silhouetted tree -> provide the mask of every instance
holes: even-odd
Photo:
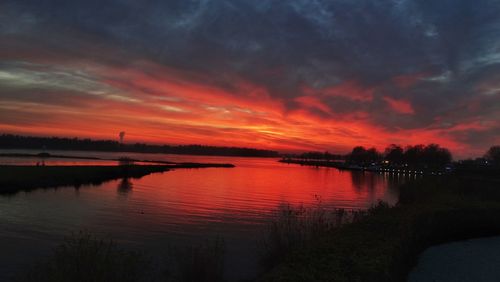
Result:
[[[351,162],[358,163],[364,163],[366,160],[367,151],[364,147],[360,146],[355,146],[357,147],[354,147],[349,155],[349,159]]]
[[[447,148],[443,148],[436,144],[430,144],[426,146],[420,144],[413,146],[407,146],[403,154],[403,162],[407,164],[412,167],[419,168],[443,168],[445,165],[450,163],[452,158],[451,154]]]
[[[377,162],[378,162],[382,160],[382,155],[375,149],[377,148],[369,148],[366,153],[367,155],[366,160],[367,158],[367,162],[372,162],[370,163]]]
[[[451,161],[451,154],[448,149],[444,148],[441,148],[439,145],[435,144],[428,144],[424,149],[422,159],[423,163],[428,167],[441,168],[450,163]]]
[[[484,157],[489,161],[496,165],[500,165],[500,145],[496,145],[489,148]]]
[[[389,161],[392,164],[400,164],[403,162],[403,158],[404,152],[403,148],[395,144],[392,144],[386,148],[384,153],[385,157],[385,160]]]
[[[424,148],[425,146],[421,144],[413,146],[410,146],[412,145],[406,147],[405,150],[403,157],[404,162],[410,165],[418,165],[422,163],[422,159]]]
[[[368,150],[361,146],[357,146],[355,147],[354,147],[348,158],[351,162],[360,164],[364,164],[368,163],[377,162],[381,160],[381,154],[374,148],[372,148],[368,149]]]

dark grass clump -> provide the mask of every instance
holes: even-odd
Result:
[[[287,203],[281,204],[275,212],[273,219],[269,222],[261,243],[262,247],[261,263],[266,267],[270,267],[281,261],[290,251],[306,248],[314,242],[318,238],[325,236],[334,230],[346,223],[354,222],[360,219],[367,212],[359,210],[351,210],[335,208],[328,209],[323,206],[319,198],[315,206],[309,207],[303,205],[293,206]]]
[[[382,203],[369,210],[367,215],[352,224],[347,224],[315,239],[308,247],[298,249],[286,255],[282,262],[262,277],[261,281],[384,281],[405,281],[408,273],[416,262],[419,254],[431,245],[483,236],[500,235],[500,192],[498,180],[455,175],[441,177],[428,177],[402,185],[400,202],[394,208]]]
[[[79,232],[67,237],[63,243],[55,249],[53,255],[43,261],[38,263],[18,277],[17,281],[22,282],[112,282],[124,282],[151,281],[147,274],[150,272],[149,261],[145,256],[139,253],[131,251],[126,251],[118,247],[113,241],[99,239],[87,232]]]
[[[123,249],[112,241],[101,239],[87,232],[81,231],[65,238],[64,242],[54,250],[52,255],[28,268],[18,275],[14,281],[19,282],[146,282],[165,281],[174,282],[214,282],[224,281],[225,253],[225,244],[223,239],[219,237],[204,242],[183,247],[170,248],[170,252],[164,258],[167,263],[163,265],[142,253]]]
[[[20,166],[0,165],[0,194],[14,194],[20,191],[28,191],[40,188],[53,188],[61,186],[70,186],[79,187],[82,185],[98,185],[106,181],[123,178],[139,178],[152,173],[168,171],[170,167],[163,165],[139,165],[117,166]]]
[[[208,240],[202,243],[181,247],[173,248],[171,251],[165,273],[166,281],[199,282],[215,282],[224,281],[225,255],[225,242],[221,237],[217,237],[213,240]]]

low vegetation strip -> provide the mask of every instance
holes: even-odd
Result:
[[[140,165],[120,166],[9,166],[5,165],[0,167],[0,193],[13,193],[24,190],[25,191],[40,188],[45,188],[63,186],[78,186],[88,184],[92,184],[96,185],[109,180],[128,177],[133,178],[139,178],[152,173],[159,172],[163,172],[169,170],[171,166],[158,165],[144,166]]]
[[[0,194],[13,193],[20,191],[26,191],[38,188],[44,188],[64,186],[77,186],[89,184],[97,185],[110,180],[122,178],[139,178],[152,173],[163,172],[173,169],[190,168],[208,168],[212,167],[225,168],[230,168],[235,166],[231,164],[203,163],[175,163],[177,164],[147,165],[95,166],[28,166],[0,165]]]
[[[13,275],[13,281],[18,282],[142,282],[195,282],[217,282],[224,281],[225,243],[221,237],[210,238],[205,241],[181,247],[171,245],[163,246],[165,253],[160,257],[153,257],[143,252],[138,252],[124,247],[107,238],[98,237],[86,231],[80,231],[69,236],[48,256],[32,265],[28,265],[18,273]]]
[[[500,234],[500,192],[498,179],[476,178],[449,175],[444,177],[431,177],[410,183],[402,187],[400,203],[394,207],[380,205],[360,220],[337,229],[315,240],[313,244],[292,251],[274,268],[262,277],[260,281],[404,281],[415,262],[419,253],[434,244],[482,236],[496,235]]]

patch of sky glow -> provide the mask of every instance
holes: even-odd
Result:
[[[207,110],[215,112],[226,113],[224,114],[230,113],[230,110],[226,108],[222,107],[212,106],[205,106],[204,108]]]
[[[99,78],[91,73],[78,69],[74,69],[66,67],[47,65],[35,64],[23,62],[13,62],[0,65],[0,84],[20,89],[35,89],[71,91],[84,93],[90,95],[101,96],[105,98],[127,102],[140,102],[140,100],[135,98],[130,97],[121,91],[99,81]]]
[[[162,101],[173,102],[179,102],[183,101],[183,99],[179,97],[171,96],[156,96],[158,97],[154,97],[153,99]]]
[[[167,105],[163,105],[161,106],[160,107],[160,108],[166,111],[173,112],[186,112],[188,111],[179,107],[171,106]]]
[[[136,103],[143,102],[139,99],[133,98],[121,95],[111,94],[105,94],[106,98],[117,101],[133,103]]]

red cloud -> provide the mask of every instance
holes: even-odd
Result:
[[[293,100],[300,106],[293,111],[287,110],[282,100],[272,97],[266,88],[252,83],[234,75],[231,87],[221,87],[213,84],[211,78],[149,63],[131,63],[130,68],[122,69],[99,65],[88,64],[86,79],[92,79],[108,86],[107,92],[101,95],[80,93],[83,95],[61,94],[61,100],[75,102],[58,104],[57,100],[52,101],[0,100],[0,111],[9,118],[0,119],[0,130],[6,132],[43,135],[72,136],[115,139],[117,132],[126,130],[129,142],[171,143],[194,143],[215,145],[246,146],[283,150],[329,150],[344,153],[356,145],[373,146],[382,149],[389,143],[409,144],[433,142],[466,153],[467,146],[454,141],[439,128],[426,128],[410,130],[386,130],[382,125],[374,124],[368,111],[355,111],[336,117],[324,101],[332,97],[341,97],[366,104],[373,100],[374,89],[363,87],[352,81],[342,83],[336,86],[319,89],[303,87],[303,95]],[[414,109],[408,101],[384,97],[389,106],[395,111],[403,114],[414,114]],[[65,62],[64,68],[80,69],[81,65]],[[318,110],[327,115],[317,115]]]
[[[408,101],[402,100],[397,100],[386,96],[386,97],[383,98],[388,104],[392,109],[398,113],[405,114],[414,114],[415,112],[412,106]]]

